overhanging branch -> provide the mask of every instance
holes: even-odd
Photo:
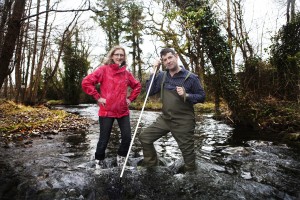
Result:
[[[47,13],[54,12],[60,13],[67,12],[82,12],[91,11],[97,14],[102,12],[104,11],[101,11],[94,9],[90,7],[83,9],[78,9],[62,10],[51,9],[44,11],[40,12],[36,14],[25,17],[20,20],[23,21],[36,16]]]

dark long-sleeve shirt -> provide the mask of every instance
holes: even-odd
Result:
[[[182,85],[185,89],[185,90],[188,95],[186,100],[194,104],[199,103],[203,103],[205,99],[205,93],[198,77],[196,74],[191,73],[189,77],[185,80],[184,80],[188,74],[190,72],[188,71],[182,67],[180,71],[172,77],[171,76],[167,69],[166,73],[167,71],[166,77],[164,83],[164,88],[168,90],[175,90],[176,92],[176,86],[182,87]],[[149,93],[150,96],[155,94],[161,91],[161,84],[163,77],[164,73],[163,72],[159,72],[155,77],[153,81],[151,89]],[[146,87],[147,91],[148,91],[151,80],[153,75],[152,74],[150,78],[146,83]]]

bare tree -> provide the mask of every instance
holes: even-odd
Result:
[[[68,33],[73,31],[76,26],[77,21],[76,21],[78,18],[78,14],[76,14],[73,18],[72,20],[65,29],[61,37],[61,39],[59,43],[59,46],[57,58],[56,58],[54,67],[51,71],[51,69],[48,70],[49,72],[45,74],[44,83],[44,88],[41,96],[43,100],[46,96],[46,94],[49,87],[50,79],[51,81],[56,74],[59,68],[59,66],[65,43],[66,40],[69,34]],[[75,25],[72,24],[74,23]]]
[[[245,26],[243,18],[242,8],[241,1],[243,0],[236,0],[234,3],[235,21],[236,39],[237,44],[240,49],[241,50],[244,61],[246,62],[250,59],[248,58],[252,58],[254,54],[252,45],[250,44],[248,34],[246,30],[245,31]]]
[[[34,40],[32,56],[33,56],[32,59],[31,65],[30,76],[29,92],[27,95],[26,100],[29,104],[30,103],[32,99],[32,94],[34,86],[35,82],[34,84],[35,79],[34,77],[35,67],[37,52],[38,39],[39,23],[39,16],[41,15],[36,15],[35,27]],[[40,7],[40,0],[37,0],[36,13],[39,13]]]
[[[42,43],[40,49],[40,53],[39,57],[38,62],[33,84],[34,82],[33,88],[29,88],[32,89],[31,100],[32,103],[35,104],[38,98],[37,97],[37,93],[41,82],[42,74],[42,66],[43,64],[46,51],[47,43],[46,37],[47,33],[48,23],[48,19],[49,13],[46,13],[42,38]],[[50,0],[47,0],[46,9],[47,10],[49,9],[50,5]]]
[[[60,1],[54,2],[53,6],[50,5],[50,0],[39,0],[33,2],[37,2],[35,14],[31,15],[32,9],[32,0],[28,0],[29,4],[26,4],[27,1],[23,0],[4,0],[3,4],[0,5],[0,90],[7,79],[5,91],[8,91],[9,87],[13,87],[16,101],[24,102],[25,98],[28,103],[33,104],[36,102],[40,93],[37,91],[41,89],[43,81],[42,81],[45,63],[47,59],[50,59],[47,54],[48,51],[47,46],[52,43],[47,41],[52,37],[52,41],[56,40],[53,36],[53,31],[50,35],[48,17],[50,12],[58,13],[65,12],[76,12],[77,18],[79,12],[92,11],[89,0],[86,0],[82,7],[89,6],[83,9],[61,10],[55,9],[59,2]],[[12,73],[15,69],[15,76],[11,77],[16,79],[8,80],[8,75]],[[42,28],[41,23],[43,23],[43,30]],[[45,21],[42,21],[42,16]],[[9,80],[10,85],[7,84]]]

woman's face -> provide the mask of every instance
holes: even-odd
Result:
[[[113,53],[112,57],[112,61],[113,59],[114,63],[120,65],[125,59],[125,53],[122,49],[118,49]]]

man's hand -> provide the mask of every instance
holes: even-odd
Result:
[[[153,66],[153,74],[154,72],[158,73],[159,70],[161,65],[161,60],[162,59],[158,58],[154,61]]]
[[[100,97],[97,101],[97,104],[100,106],[101,105],[105,106],[106,102],[106,99]]]
[[[183,96],[182,97],[186,95],[186,93],[184,87],[180,87],[176,86],[176,90],[179,96]]]
[[[188,98],[188,94],[186,92],[184,87],[182,87],[176,86],[176,90],[179,96],[183,97],[185,103],[187,96]]]

